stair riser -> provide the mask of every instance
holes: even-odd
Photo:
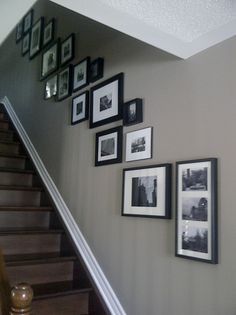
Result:
[[[0,130],[0,141],[7,141],[5,140],[10,141],[12,141],[14,139],[14,135],[13,133],[1,132]]]
[[[32,186],[32,182],[33,176],[32,174],[21,174],[6,172],[1,172],[0,175],[0,185],[5,185],[24,186]]]
[[[45,234],[47,235],[5,235],[0,237],[0,246],[3,250],[4,255],[29,254],[34,253],[57,252],[58,252],[60,248],[60,240],[61,236],[57,234],[55,235]]]
[[[39,206],[40,204],[40,192],[30,191],[14,191],[4,190],[0,190],[0,205],[3,206]]]
[[[24,158],[20,159],[22,158],[12,158],[4,157],[0,157],[0,167],[12,168],[23,169],[25,168],[25,160]]]
[[[82,294],[78,294],[61,297],[55,298],[48,300],[47,299],[43,300],[34,301],[32,306],[33,310],[33,314],[42,315],[48,314],[53,315],[81,315],[88,314],[88,293],[84,293]]]
[[[5,114],[2,112],[0,112],[0,119],[5,119]]]
[[[16,212],[18,211],[12,212],[7,211],[3,212],[0,212],[0,229],[3,228],[28,228],[32,227],[39,228],[45,228],[49,227],[50,215],[49,213],[39,212],[37,212],[39,213],[23,211],[25,212]]]
[[[0,143],[0,152],[6,154],[18,154],[19,152],[19,144],[8,144]]]
[[[0,122],[0,129],[5,130],[10,130],[11,128],[9,127],[11,127],[9,123],[7,122]]]
[[[73,262],[65,262],[46,264],[42,264],[27,266],[21,266],[7,267],[7,270],[9,277],[10,282],[12,286],[17,283],[26,282],[33,284],[38,284],[51,282],[66,281],[71,281],[73,277]]]

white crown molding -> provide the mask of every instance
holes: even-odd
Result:
[[[120,303],[116,295],[99,265],[88,244],[82,234],[77,224],[71,214],[68,208],[49,174],[37,152],[25,130],[17,116],[8,98],[6,96],[0,100],[0,103],[3,104],[9,115],[34,164],[46,187],[69,233],[89,272],[107,307],[111,315],[127,315]]]

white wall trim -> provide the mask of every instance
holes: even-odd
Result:
[[[6,96],[0,100],[0,103],[2,103],[7,111],[29,154],[50,195],[68,230],[87,268],[91,275],[93,280],[97,287],[111,315],[127,315],[120,303],[116,295],[99,265],[88,244],[82,234],[57,188],[50,176],[35,148],[15,112],[12,105]]]

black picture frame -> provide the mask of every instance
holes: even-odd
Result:
[[[184,161],[180,161],[176,163],[176,247],[175,255],[178,257],[214,264],[218,264],[218,243],[217,210],[217,158],[208,158],[203,159]]]
[[[30,34],[29,32],[23,36],[21,51],[23,57],[24,56],[29,52],[30,48]]]
[[[128,216],[143,217],[167,219],[171,219],[171,193],[172,171],[172,166],[169,162],[165,164],[159,164],[140,167],[128,168],[123,169],[123,178],[122,201],[122,210],[121,212],[122,216]]]
[[[82,122],[86,120],[88,120],[89,112],[89,91],[86,91],[78,95],[72,99],[71,116],[71,125],[75,125]]]
[[[48,79],[45,83],[44,95],[44,99],[47,100],[53,97],[56,97],[57,93],[57,87],[58,79],[57,74]]]
[[[40,80],[44,80],[46,78],[58,69],[59,65],[59,55],[60,39],[58,39],[52,43],[46,48],[42,54],[41,67],[41,69]]]
[[[62,70],[58,73],[57,96],[57,101],[61,101],[67,98],[71,95],[72,91],[72,75],[73,67],[72,65],[68,65]]]
[[[118,127],[112,128],[107,130],[96,133],[96,137],[95,158],[95,166],[102,166],[111,164],[120,163],[122,162],[122,157],[123,129],[122,125]]]
[[[153,127],[147,127],[137,130],[136,130],[126,133],[126,154],[125,161],[128,162],[140,160],[150,159],[152,158],[153,146]]]
[[[15,39],[16,43],[19,43],[23,37],[23,20],[19,22],[16,27],[16,32]]]
[[[26,34],[29,30],[30,32],[31,26],[32,28],[33,22],[34,10],[32,9],[24,16],[23,21],[23,34]]]
[[[75,49],[75,35],[76,34],[72,33],[66,39],[61,42],[61,48],[60,65],[63,66],[64,66],[72,60],[74,59]]]
[[[124,102],[123,115],[123,124],[124,126],[128,126],[140,123],[144,122],[143,121],[143,100],[139,98],[135,98],[135,99],[129,101],[125,103]]]
[[[90,95],[90,128],[93,128],[109,123],[122,119],[123,111],[123,104],[124,82],[124,73],[120,73],[110,78],[91,88]]]
[[[37,20],[33,26],[32,26],[30,34],[30,51],[29,55],[30,59],[32,59],[37,55],[38,55],[41,50],[42,46],[42,39],[44,23],[44,17],[41,17],[41,18]]]
[[[86,87],[89,83],[89,71],[90,61],[90,57],[86,57],[75,65],[74,64],[73,73],[73,92],[75,92]]]
[[[100,57],[94,60],[90,63],[89,76],[89,82],[92,83],[102,78],[103,78],[104,72],[104,59]]]
[[[43,35],[43,46],[44,48],[54,41],[55,33],[55,24],[56,22],[54,18],[53,18],[44,26]]]

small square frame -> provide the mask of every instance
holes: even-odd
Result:
[[[90,57],[86,57],[85,59],[81,60],[78,64],[74,65],[73,72],[73,92],[75,92],[87,86],[89,83],[88,76],[89,78],[89,73]]]
[[[171,187],[172,165],[167,163],[168,164],[151,165],[142,167],[128,168],[123,170],[123,183],[122,206],[122,216],[131,216],[146,217],[167,219],[171,219]]]
[[[93,83],[94,82],[102,78],[103,78],[104,70],[104,59],[100,57],[94,60],[90,63],[89,76],[89,82]]]
[[[121,163],[122,161],[122,152],[123,132],[123,128],[124,127],[121,126],[113,128],[97,133],[96,134],[96,138],[95,159],[95,166],[101,166],[110,164]]]
[[[47,100],[51,98],[56,96],[57,94],[57,80],[58,82],[57,74],[47,80],[45,84],[44,99]]]
[[[57,101],[61,101],[67,98],[71,95],[72,89],[71,87],[72,83],[72,65],[68,65],[67,67],[62,70],[58,73],[58,86],[57,84],[58,90],[57,97]]]
[[[75,34],[73,33],[69,35],[65,40],[61,42],[61,48],[60,65],[62,66],[66,65],[69,62],[74,59],[75,43]]]
[[[126,126],[137,124],[143,122],[143,103],[142,99],[138,98],[134,99],[125,103],[124,102],[123,115],[123,125]]]
[[[99,84],[91,88],[90,97],[90,128],[93,128],[99,126],[122,119],[123,107],[123,96],[124,74],[120,73],[111,78],[102,82]]]
[[[149,127],[141,129],[135,131],[129,132],[126,135],[126,162],[128,162],[138,160],[148,159],[152,158],[152,146],[153,140],[152,142],[153,134],[153,129],[152,127]]]
[[[71,118],[71,124],[74,125],[82,122],[88,119],[89,107],[89,92],[87,91],[84,92],[78,95],[72,99]],[[80,105],[79,113],[78,111],[78,105]]]
[[[44,19],[42,16],[33,26],[31,30],[30,41],[30,59],[34,58],[40,51],[42,46],[42,38],[44,23]]]
[[[218,244],[217,221],[217,158],[209,158],[205,159],[186,161],[181,161],[176,163],[176,173],[177,171],[176,181],[176,256],[180,257],[209,263],[216,264],[218,263]]]

